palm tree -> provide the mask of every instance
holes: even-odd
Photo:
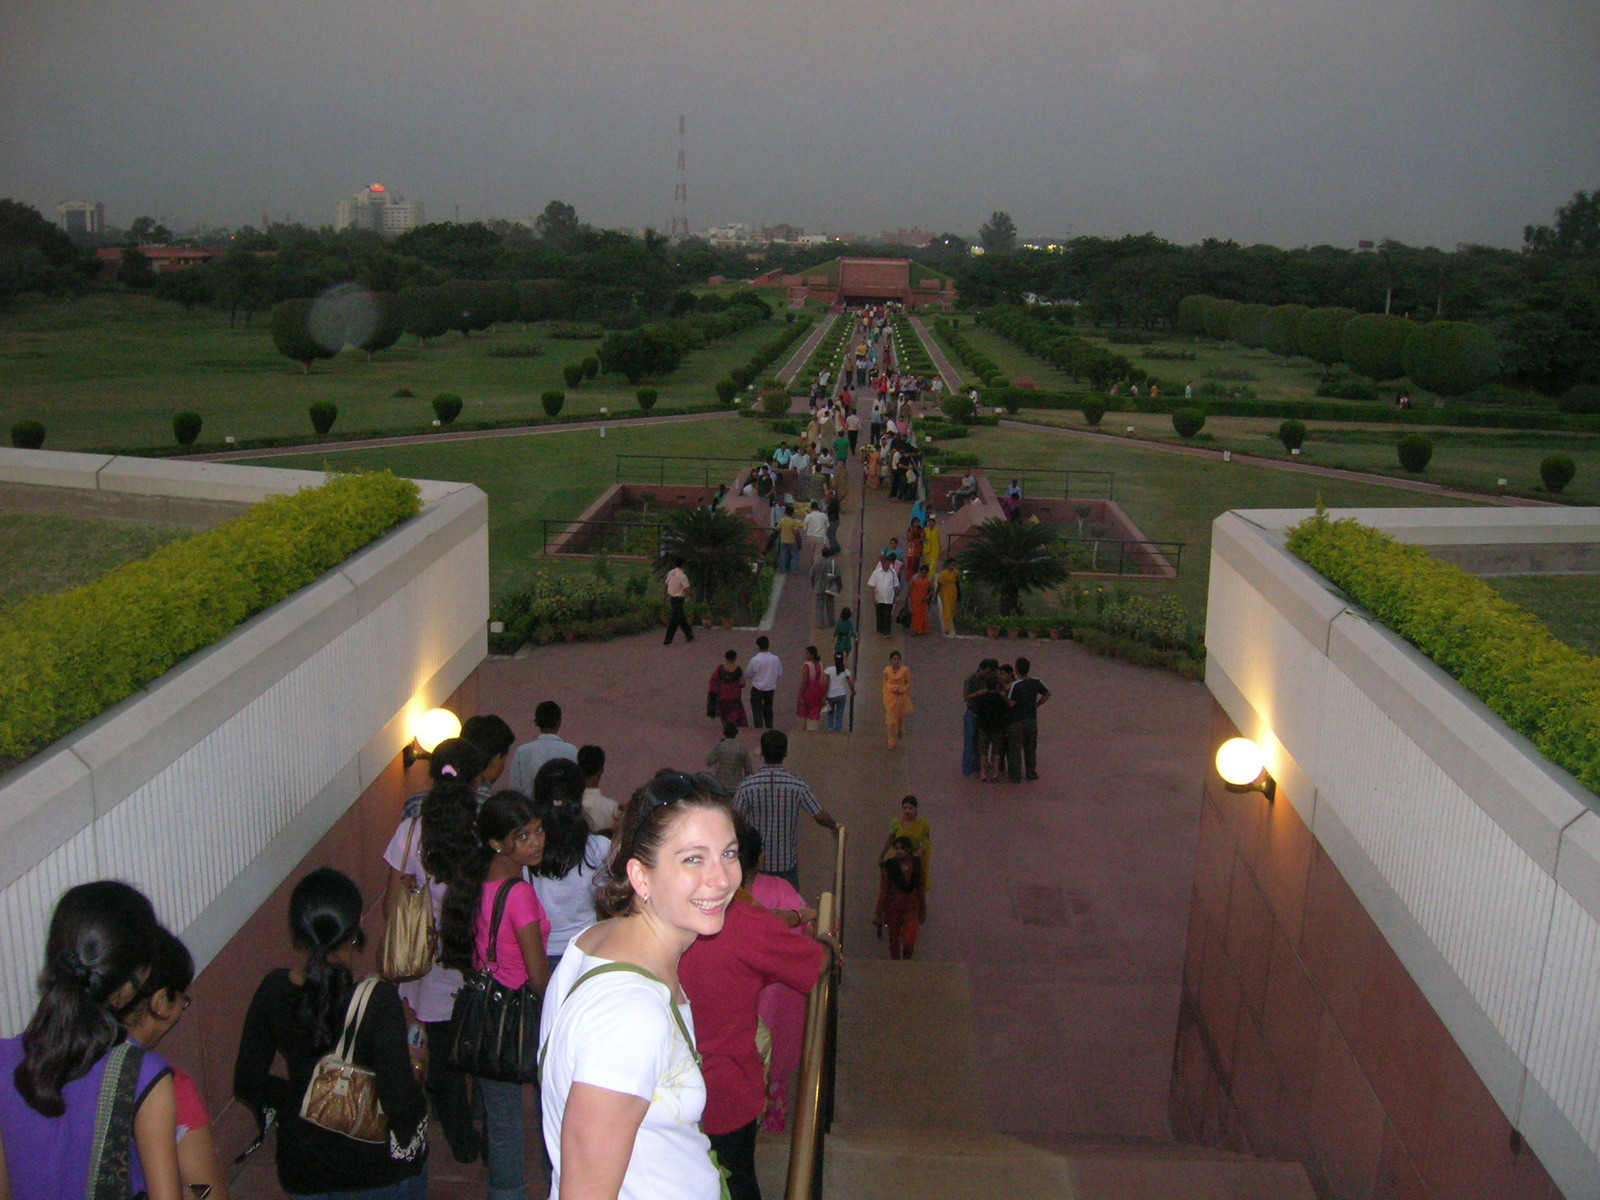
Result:
[[[956,556],[957,564],[968,576],[994,589],[998,593],[1002,615],[1013,615],[1021,612],[1020,594],[1024,591],[1046,588],[1064,582],[1070,574],[1061,556],[1054,533],[1045,525],[993,518],[977,525],[962,539],[963,543]]]
[[[748,521],[725,510],[697,507],[675,511],[668,519],[662,533],[656,566],[657,574],[665,575],[677,557],[683,557],[685,571],[701,599],[710,602],[717,594],[751,586],[759,558],[759,550],[754,538],[754,528]]]

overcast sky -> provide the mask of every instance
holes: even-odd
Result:
[[[1153,231],[1183,243],[1211,235],[1291,246],[1393,237],[1410,243],[1519,245],[1524,223],[1544,220],[1576,190],[1600,188],[1600,0],[745,0],[514,2],[507,0],[5,0],[0,5],[0,192],[53,213],[59,199],[104,200],[112,225],[148,212],[174,225],[258,223],[263,214],[331,224],[336,201],[375,181],[426,204],[430,219],[528,216],[559,197],[595,225],[666,225],[672,210],[679,112],[687,114],[690,224],[788,221],[814,232],[875,234],[904,224],[972,236],[992,209],[1010,210],[1025,237]]]

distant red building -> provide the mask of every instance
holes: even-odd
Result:
[[[157,274],[166,273],[203,265],[220,255],[223,251],[206,248],[149,246],[140,248]],[[119,247],[99,248],[96,253],[101,265],[101,278],[114,278],[122,266],[124,249]]]
[[[907,258],[856,258],[842,257],[797,274],[785,274],[780,271],[769,272],[753,281],[755,287],[784,288],[790,303],[816,299],[830,305],[880,304],[896,300],[909,308],[935,306],[951,309],[955,306],[956,292],[953,280]]]

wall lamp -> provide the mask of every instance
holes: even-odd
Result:
[[[413,737],[403,750],[403,766],[408,770],[418,758],[427,758],[441,742],[460,735],[461,721],[453,712],[443,708],[433,708],[423,713],[413,724]]]
[[[1270,803],[1275,800],[1276,786],[1275,781],[1265,768],[1264,754],[1256,743],[1246,738],[1236,737],[1224,742],[1215,755],[1216,768],[1228,791],[1237,793],[1262,792]]]

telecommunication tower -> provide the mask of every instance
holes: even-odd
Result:
[[[687,184],[685,151],[686,131],[686,117],[680,113],[678,120],[679,141],[677,155],[677,179],[675,189],[669,236],[673,238],[689,237],[690,230],[687,212]]]

